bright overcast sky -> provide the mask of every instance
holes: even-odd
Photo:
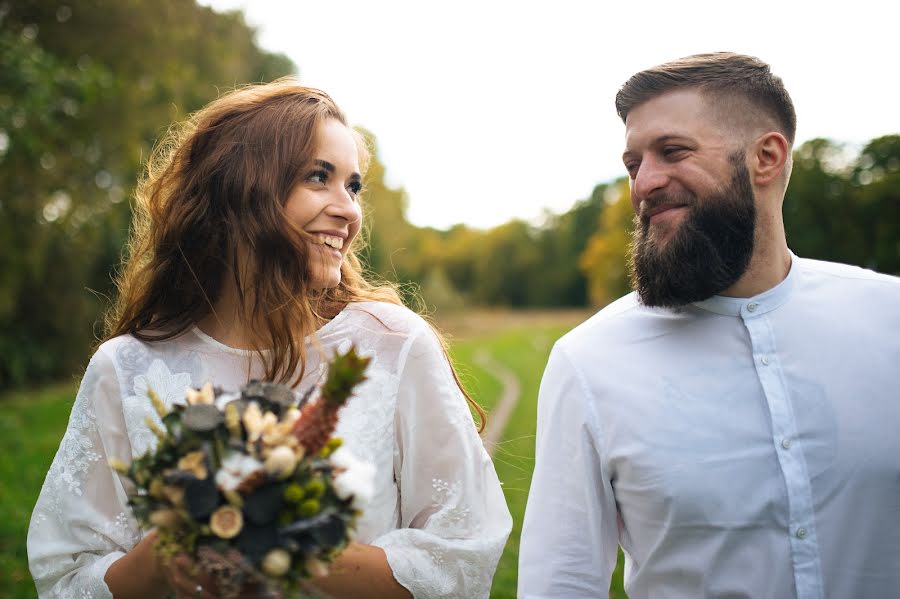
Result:
[[[243,9],[250,24],[258,28],[261,47],[286,54],[298,65],[301,81],[331,94],[353,122],[375,133],[390,185],[407,189],[411,222],[441,228],[460,222],[486,228],[514,218],[537,219],[545,208],[560,213],[588,195],[596,184],[624,175],[621,159],[624,127],[614,112],[613,97],[622,83],[637,70],[688,54],[727,50],[756,55],[769,63],[784,80],[798,110],[798,143],[818,136],[858,144],[878,136],[900,132],[900,52],[898,48],[900,9],[896,1],[806,2],[785,0],[660,2],[656,0],[605,2],[455,0],[451,2],[344,0],[200,0],[218,10]]]

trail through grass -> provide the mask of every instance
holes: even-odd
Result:
[[[514,523],[512,533],[498,567],[491,593],[491,599],[515,599],[516,593],[519,539],[534,462],[534,448],[538,391],[542,374],[553,343],[579,321],[573,320],[567,323],[551,322],[532,325],[527,321],[514,323],[507,329],[458,340],[452,344],[454,359],[470,385],[469,389],[480,403],[489,410],[500,393],[500,384],[490,373],[480,368],[473,357],[480,350],[488,350],[493,358],[514,372],[520,381],[522,393],[494,455],[495,467],[501,480]],[[622,599],[626,597],[622,587],[622,559],[621,554],[610,593],[611,598]]]

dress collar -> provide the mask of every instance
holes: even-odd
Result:
[[[797,256],[790,252],[791,264],[787,277],[774,287],[750,298],[743,298],[720,296],[714,296],[706,300],[692,303],[697,307],[704,310],[724,315],[748,318],[765,314],[783,305],[789,298],[795,286],[799,270]]]

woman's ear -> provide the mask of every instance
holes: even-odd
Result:
[[[753,143],[753,152],[750,163],[751,169],[751,179],[757,186],[765,186],[777,181],[782,181],[786,179],[790,156],[790,145],[786,138],[781,133],[772,131],[761,136]]]

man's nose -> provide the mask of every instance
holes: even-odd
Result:
[[[633,198],[639,202],[648,197],[654,192],[663,188],[669,183],[669,175],[665,166],[652,158],[646,158],[641,162],[637,172],[631,182],[631,189]]]

